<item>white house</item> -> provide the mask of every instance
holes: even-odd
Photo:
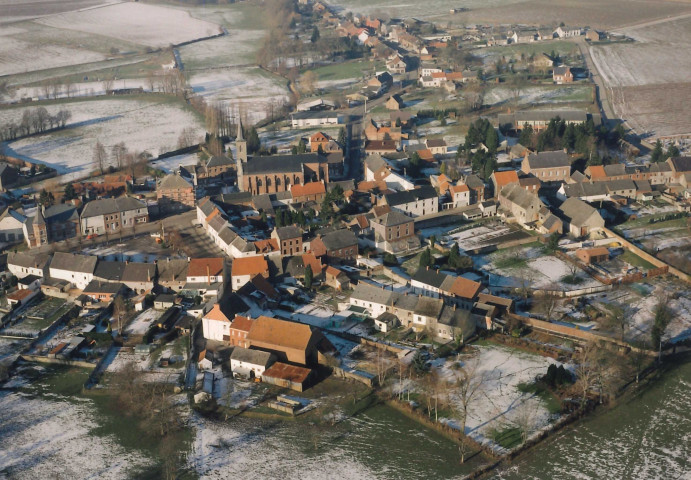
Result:
[[[291,120],[292,128],[312,127],[333,125],[337,125],[343,123],[343,116],[335,112],[325,111],[303,111],[299,112],[291,113]]]
[[[265,370],[274,363],[276,359],[273,354],[263,351],[244,348],[237,346],[233,350],[230,359],[231,372],[235,375],[240,375],[251,378],[261,378]]]
[[[402,191],[406,191],[414,189],[415,187],[414,183],[404,176],[397,173],[391,170],[384,178],[384,182],[386,183],[387,187],[393,190]]]
[[[441,299],[425,297],[424,296],[419,298],[413,313],[413,328],[417,330],[422,330],[426,328],[432,328],[436,323],[444,303]]]
[[[207,339],[222,342],[228,342],[230,338],[230,331],[231,321],[221,310],[217,303],[209,312],[202,317],[203,336]]]
[[[10,242],[8,243],[20,242],[24,239],[23,226],[28,217],[11,208],[7,208],[0,216],[0,242]]]
[[[453,205],[453,208],[466,206],[470,205],[470,191],[467,185],[463,184],[453,185],[449,187],[449,192],[451,196],[451,201]]]
[[[361,281],[356,286],[353,293],[350,298],[350,305],[357,306],[366,309],[372,317],[376,318],[386,312],[387,306],[390,304],[393,293],[392,291]]]
[[[94,273],[98,259],[96,256],[79,255],[61,252],[56,252],[50,264],[49,274],[52,279],[59,279],[67,281],[82,290],[94,279]]]
[[[35,254],[9,252],[7,260],[8,269],[12,274],[21,279],[27,276],[32,275],[44,278],[48,278],[48,268],[51,259],[50,255],[41,253]]]
[[[435,189],[430,186],[424,186],[413,189],[384,195],[382,203],[388,205],[393,209],[412,217],[420,216],[438,212],[439,206],[438,195]]]
[[[265,278],[269,278],[269,272],[268,263],[263,256],[254,256],[252,257],[243,257],[234,259],[231,271],[232,287],[233,291],[236,291],[246,284],[257,275],[261,275]]]

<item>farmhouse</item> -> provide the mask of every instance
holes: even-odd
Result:
[[[420,239],[415,235],[414,226],[414,219],[395,210],[384,214],[371,220],[370,224],[374,233],[375,248],[391,253],[403,253],[420,247]]]
[[[592,232],[604,228],[605,223],[597,210],[581,200],[577,198],[568,198],[559,208],[568,225],[568,232],[573,236],[578,238],[589,235]]]
[[[147,223],[149,220],[147,205],[143,202],[134,198],[126,197],[101,199],[92,201],[86,204],[81,215],[81,230],[84,235],[94,234],[115,233],[119,232],[127,228],[133,228],[135,225]]]
[[[202,326],[204,338],[220,342],[232,342],[231,337],[231,322],[225,314],[221,310],[219,305],[215,304],[213,308],[202,317]]]
[[[253,322],[247,337],[250,347],[270,352],[277,356],[279,361],[295,363],[302,365],[317,366],[319,351],[327,351],[333,348],[330,343],[319,331],[308,325],[296,323],[265,316],[261,316]]]
[[[59,204],[46,208],[42,206],[38,208],[34,217],[28,217],[23,226],[23,231],[27,244],[30,248],[45,245],[50,243],[77,237],[80,235],[80,227],[79,216],[76,208],[68,204]]]
[[[573,75],[569,66],[560,66],[553,69],[553,79],[554,83],[559,84],[572,83],[574,79]]]
[[[269,278],[269,268],[266,259],[262,256],[254,256],[250,257],[234,258],[231,270],[231,278],[232,288],[235,292],[252,279],[256,275],[260,275],[265,278]]]
[[[0,216],[0,242],[6,242],[10,243],[21,242],[24,238],[24,231],[23,226],[27,219],[27,217],[18,211],[10,207],[8,207]]]
[[[127,288],[121,283],[109,283],[96,280],[92,280],[84,289],[82,293],[93,300],[98,302],[102,302],[107,304],[111,302]]]
[[[292,128],[303,128],[329,126],[337,125],[343,123],[343,119],[342,115],[336,112],[324,111],[299,111],[299,112],[290,113]]]
[[[178,173],[176,174],[170,174],[164,177],[159,183],[157,187],[157,197],[161,209],[168,211],[178,211],[195,206],[195,187]]]
[[[293,225],[289,226],[275,228],[272,233],[271,237],[278,240],[279,244],[280,252],[282,256],[291,256],[295,254],[302,253],[303,248],[302,235],[301,229],[296,226]]]
[[[93,280],[93,276],[98,259],[94,256],[79,255],[61,252],[56,252],[50,264],[49,272],[50,278],[65,280],[75,285],[78,289],[82,290]]]
[[[518,223],[525,226],[538,220],[538,216],[540,209],[546,207],[538,197],[538,196],[525,190],[515,183],[504,187],[497,196],[502,209],[509,213],[515,218]]]
[[[571,160],[567,153],[561,150],[555,151],[548,151],[536,153],[527,153],[522,162],[521,167],[522,171],[527,174],[531,174],[542,182],[561,182],[565,181],[569,178],[571,171]]]
[[[261,378],[266,369],[275,362],[275,358],[273,354],[259,350],[249,349],[238,346],[233,349],[230,358],[230,366],[233,374],[248,378]]]
[[[43,278],[48,278],[49,266],[51,259],[50,255],[41,253],[34,254],[12,251],[8,253],[7,260],[8,270],[14,275],[20,279],[31,275]]]

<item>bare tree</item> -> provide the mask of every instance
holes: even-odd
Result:
[[[127,154],[127,148],[124,142],[121,141],[113,146],[111,150],[112,157],[114,158],[118,169],[122,169],[124,165]]]
[[[387,376],[393,365],[385,348],[381,346],[377,346],[376,351],[376,359],[377,379],[380,386],[383,386]]]
[[[461,369],[461,377],[456,384],[456,394],[460,403],[460,407],[458,411],[460,415],[461,427],[461,431],[465,436],[465,431],[467,422],[469,409],[474,402],[481,391],[484,379],[479,373],[479,358],[474,358],[466,362]]]
[[[530,405],[526,401],[517,407],[513,421],[515,425],[521,432],[522,443],[526,442],[528,437],[532,432],[535,423],[534,419],[535,411],[534,407]]]
[[[178,141],[177,148],[180,149],[186,148],[194,145],[198,139],[196,138],[196,134],[194,128],[190,127],[184,127],[179,136]]]
[[[300,81],[301,90],[306,94],[309,95],[313,94],[317,87],[318,76],[315,72],[310,70],[306,72],[301,76]]]
[[[539,312],[544,315],[546,321],[550,322],[557,307],[559,302],[559,296],[555,292],[559,287],[555,285],[550,285],[545,288],[542,294],[536,297],[536,307]]]
[[[621,340],[623,341],[626,331],[632,323],[633,308],[629,305],[620,305],[610,304],[605,306],[606,312],[606,321],[608,325],[619,330]]]
[[[105,148],[102,143],[98,140],[94,147],[93,160],[95,166],[97,166],[101,174],[105,173],[104,172],[104,168],[107,162],[107,154]]]
[[[521,94],[525,89],[527,85],[527,80],[524,74],[518,73],[512,76],[508,86],[509,86],[509,90],[512,96],[514,108],[518,107],[520,100]]]
[[[102,84],[104,91],[105,95],[106,94],[113,89],[114,82],[114,78],[111,76],[107,76],[102,79]]]

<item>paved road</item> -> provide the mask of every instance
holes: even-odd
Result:
[[[601,116],[602,114],[603,123],[607,123],[618,119],[612,107],[611,100],[611,91],[599,72],[590,54],[589,48],[584,38],[578,38],[576,42],[586,63],[588,69],[591,75],[591,79],[595,85],[596,89],[596,98]]]

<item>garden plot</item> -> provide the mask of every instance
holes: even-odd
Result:
[[[15,392],[2,392],[0,396],[0,441],[3,446],[3,452],[0,456],[0,471],[4,477],[18,480],[44,478],[54,478],[57,469],[61,478],[81,478],[118,479],[136,477],[138,471],[152,464],[151,460],[143,456],[137,450],[127,450],[119,445],[114,435],[97,435],[92,432],[99,426],[91,401],[78,402],[59,400],[48,400]]]
[[[661,299],[669,299],[664,302],[673,311],[673,318],[663,337],[664,341],[676,342],[691,338],[691,292],[687,286],[656,279],[650,283],[629,286],[625,288],[611,291],[604,295],[599,295],[596,300],[602,312],[606,312],[606,306],[612,304],[631,309],[630,324],[624,334],[627,341],[650,341],[656,307]]]
[[[127,2],[104,7],[56,15],[38,20],[37,22],[54,27],[90,33],[124,40],[152,47],[167,47],[172,44],[177,44],[219,34],[221,30],[217,24],[193,18],[186,12],[176,9],[139,3]]]
[[[181,166],[197,165],[199,161],[198,153],[191,153],[189,154],[183,154],[155,160],[149,162],[151,166],[161,170],[167,174],[175,172]]]
[[[480,443],[497,446],[490,441],[492,430],[500,431],[509,426],[515,426],[518,416],[529,412],[530,434],[548,425],[554,418],[541,400],[529,393],[524,393],[519,390],[519,384],[531,384],[537,377],[545,374],[550,363],[561,365],[553,359],[500,346],[479,346],[472,358],[463,358],[461,366],[468,371],[474,371],[474,382],[481,384],[473,402],[470,403],[465,433]],[[437,367],[441,378],[452,384],[461,377],[459,370],[455,367],[456,361],[449,360]],[[450,399],[460,410],[461,404],[460,399],[452,388],[449,395]],[[457,429],[461,426],[456,419],[447,419],[446,423]]]
[[[195,73],[190,76],[189,83],[195,93],[203,97],[209,102],[227,102],[246,112],[250,118],[250,122],[254,123],[266,117],[270,106],[273,102],[276,113],[280,104],[287,100],[288,91],[284,80],[265,72],[257,67],[234,67],[236,68],[218,69]]]
[[[0,37],[0,76],[24,73],[30,71],[69,66],[105,60],[105,55],[78,46],[70,47],[51,44],[40,44],[17,39],[5,35]]]
[[[518,288],[527,285],[534,289],[561,290],[565,291],[602,285],[601,283],[579,270],[575,270],[575,274],[579,279],[577,284],[564,283],[564,277],[570,276],[574,270],[570,264],[554,256],[545,255],[540,247],[530,247],[528,248],[513,248],[493,253],[476,263],[485,264],[480,267],[490,274],[490,285],[494,287],[501,287]]]
[[[43,163],[52,167],[67,180],[77,179],[86,176],[98,168],[93,161],[94,145],[100,140],[109,154],[113,145],[123,141],[130,151],[147,151],[154,156],[176,148],[178,138],[184,128],[192,128],[201,139],[204,132],[202,122],[192,112],[164,97],[149,100],[131,99],[119,99],[80,101],[45,107],[54,115],[60,107],[72,112],[71,122],[64,130],[33,136],[6,144],[5,149],[8,154],[33,162]],[[20,121],[23,109],[16,108],[0,111],[0,121]]]
[[[152,323],[160,318],[164,312],[151,308],[136,316],[124,329],[122,333],[136,335],[144,335],[152,325]]]

